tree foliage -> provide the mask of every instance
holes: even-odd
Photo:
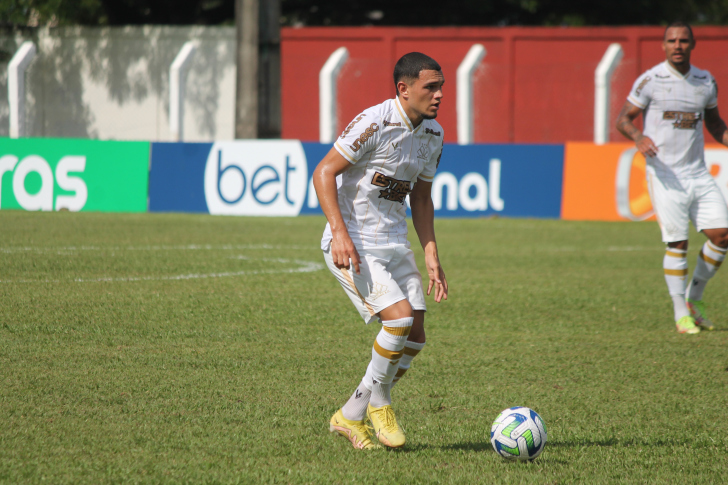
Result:
[[[575,2],[571,0],[500,0],[488,2],[481,0],[458,0],[451,2],[424,0],[417,2],[397,2],[390,0],[370,0],[366,2],[343,2],[339,0],[281,0],[281,25],[305,26],[338,25],[458,26],[553,25],[581,26],[586,25],[646,25],[665,24],[678,19],[697,24],[728,24],[728,0],[613,0],[609,2]],[[47,24],[72,25],[127,25],[150,24],[181,25],[195,24],[210,25],[233,24],[235,0],[0,0],[0,23],[7,25],[42,25]]]

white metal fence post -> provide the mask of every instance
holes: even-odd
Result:
[[[623,56],[623,51],[620,44],[614,43],[609,46],[597,67],[595,71],[595,97],[594,120],[594,143],[600,145],[609,142],[609,130],[610,118],[609,113],[611,84],[612,76]]]
[[[36,53],[36,48],[33,42],[26,40],[20,47],[10,61],[8,68],[8,97],[10,113],[9,114],[9,134],[11,138],[17,138],[25,135],[25,88],[24,83],[26,70]]]
[[[457,131],[459,145],[465,145],[473,143],[474,137],[474,113],[473,90],[473,74],[483,58],[486,54],[486,50],[482,44],[474,44],[470,49],[457,69],[456,89]]]
[[[197,42],[193,41],[188,41],[182,47],[172,63],[169,76],[170,80],[170,104],[169,111],[170,137],[172,141],[182,141],[184,133],[183,125],[184,117],[185,81],[186,75],[189,65],[197,47]]]
[[[332,143],[337,136],[336,132],[337,118],[336,114],[337,102],[337,81],[338,75],[348,58],[349,54],[348,50],[344,47],[340,47],[333,52],[323,66],[319,74],[319,116],[320,142],[325,144]]]

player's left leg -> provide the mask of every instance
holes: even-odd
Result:
[[[704,329],[713,330],[713,325],[706,315],[705,305],[703,301],[703,292],[707,283],[715,274],[725,258],[728,247],[728,208],[720,190],[712,177],[704,177],[696,182],[696,200],[691,208],[691,218],[696,228],[707,236],[708,240],[704,244],[699,254],[693,275],[688,287],[687,296],[687,304],[698,325]]]
[[[386,446],[394,448],[403,446],[405,442],[405,434],[398,424],[391,403],[391,384],[397,371],[399,362],[403,355],[403,350],[413,324],[412,308],[407,300],[402,300],[379,312],[382,323],[382,328],[375,341],[372,351],[372,357],[363,381],[364,385],[371,390],[371,395],[367,409],[367,415],[371,422],[375,435],[380,442]]]
[[[707,330],[713,330],[714,326],[712,322],[707,318],[705,305],[703,301],[703,292],[708,282],[715,274],[725,258],[728,247],[728,228],[719,228],[717,229],[706,229],[702,231],[708,238],[701,249],[697,261],[693,275],[688,287],[687,298],[687,305],[696,321],[696,324]]]
[[[426,343],[424,324],[425,310],[414,310],[414,319],[412,329],[403,350],[403,355],[399,363],[399,367],[395,376],[392,382],[392,387],[402,378],[409,369],[413,360],[424,347]]]

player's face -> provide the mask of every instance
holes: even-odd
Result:
[[[437,117],[443,95],[442,89],[444,82],[444,77],[441,71],[429,70],[420,71],[419,78],[410,85],[407,85],[406,93],[403,93],[409,108],[415,118],[426,119],[433,119]]]
[[[662,47],[668,61],[674,66],[689,66],[690,62],[690,54],[695,45],[690,35],[690,31],[685,27],[670,27],[666,32]]]

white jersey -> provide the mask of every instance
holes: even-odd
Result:
[[[690,178],[707,174],[704,158],[704,144],[703,125],[705,108],[717,108],[717,88],[715,80],[709,72],[692,66],[685,76],[664,61],[645,72],[636,80],[628,97],[629,102],[644,110],[644,134],[652,139],[658,149],[657,156],[647,158],[648,171],[663,179]]]
[[[419,179],[429,182],[433,181],[442,151],[444,135],[441,125],[434,120],[425,120],[415,129],[397,98],[394,98],[367,109],[353,120],[335,143],[334,148],[353,165],[337,178],[339,207],[349,234],[356,247],[384,246],[407,243],[406,198]],[[328,223],[321,242],[321,249],[327,250],[333,237]]]

